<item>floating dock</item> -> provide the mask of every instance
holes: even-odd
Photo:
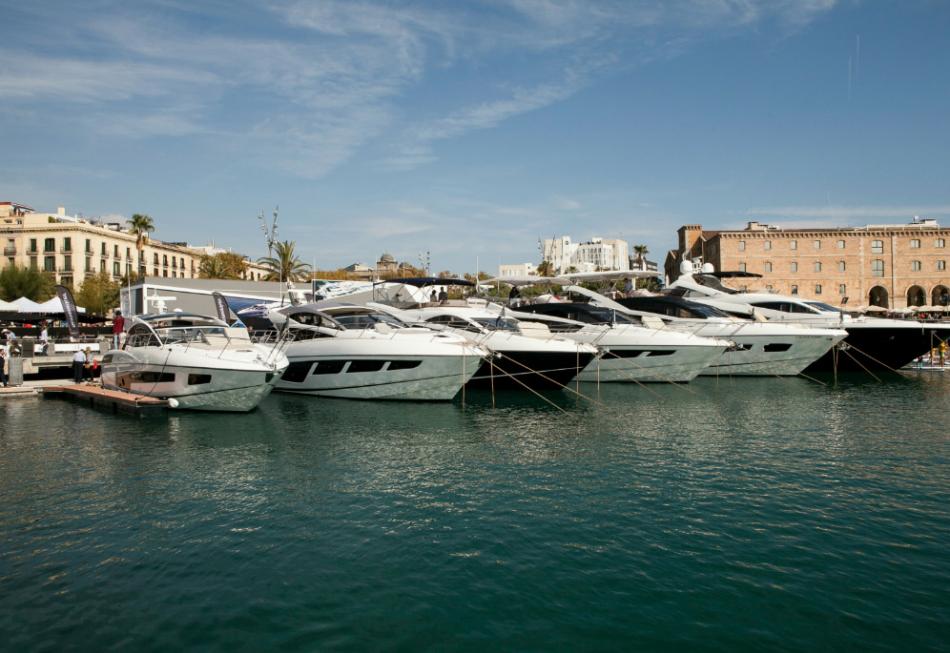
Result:
[[[140,414],[149,414],[162,412],[170,406],[169,401],[152,397],[119,391],[104,389],[100,385],[84,384],[50,386],[42,388],[43,398],[65,398],[85,403],[90,407],[102,409],[115,413]]]

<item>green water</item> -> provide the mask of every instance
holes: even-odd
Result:
[[[950,375],[919,375],[881,383],[847,381],[832,389],[801,379],[702,380],[682,387],[602,386],[599,404],[554,393],[565,413],[535,398],[468,396],[465,404],[363,403],[274,395],[251,415],[176,414],[148,419],[117,417],[56,400],[0,400],[0,650],[128,650],[579,650],[946,650],[950,635]]]

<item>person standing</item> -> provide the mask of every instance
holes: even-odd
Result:
[[[113,348],[118,349],[120,345],[120,340],[122,333],[123,335],[125,321],[120,310],[116,310],[114,315],[113,324]]]
[[[7,357],[7,351],[6,346],[0,345],[0,382],[4,388],[8,386],[8,377],[5,368]]]
[[[74,382],[77,384],[81,383],[83,379],[84,371],[86,360],[86,355],[82,349],[77,349],[73,357],[72,362]]]
[[[39,337],[39,341],[41,345],[41,351],[44,356],[49,354],[49,339],[47,322],[41,322],[41,332]]]

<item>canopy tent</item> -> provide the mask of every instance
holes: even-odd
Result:
[[[0,312],[17,312],[17,307],[14,303],[7,302],[0,300]]]
[[[15,307],[17,312],[24,313],[38,313],[43,312],[40,304],[25,297],[21,297],[11,302]]]
[[[54,296],[54,297],[40,304],[39,305],[39,312],[60,313],[64,313],[64,308],[62,302],[58,296]],[[77,313],[82,313],[87,312],[85,308],[76,306]]]

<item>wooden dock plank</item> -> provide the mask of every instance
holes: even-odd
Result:
[[[85,384],[71,385],[51,386],[43,389],[43,395],[51,397],[64,396],[77,399],[89,401],[90,405],[110,408],[114,411],[120,409],[127,412],[140,412],[168,408],[169,401],[152,397],[103,388],[97,385]]]

